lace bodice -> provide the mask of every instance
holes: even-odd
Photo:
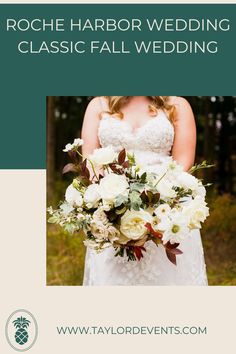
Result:
[[[98,135],[102,148],[111,145],[117,152],[124,148],[128,151],[135,152],[136,157],[144,163],[152,165],[158,163],[164,157],[169,156],[172,148],[174,137],[174,130],[173,126],[166,115],[164,111],[159,111],[158,114],[142,126],[134,130],[128,121],[113,117],[108,114],[104,114],[101,119],[98,131]]]

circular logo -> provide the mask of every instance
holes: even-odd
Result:
[[[37,338],[38,334],[38,328],[36,320],[32,314],[28,311],[23,309],[19,309],[21,310],[14,311],[9,317],[6,324],[5,331],[7,340],[10,346],[17,351],[23,352],[29,350],[34,344]]]

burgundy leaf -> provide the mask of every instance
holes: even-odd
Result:
[[[92,183],[87,177],[83,176],[79,176],[79,179],[81,183],[85,186],[87,186],[91,184]]]
[[[153,195],[152,202],[155,204],[159,201],[160,197],[160,193],[156,193],[154,194]]]
[[[121,166],[125,161],[126,155],[126,150],[124,149],[122,150],[121,150],[118,156],[118,162]]]
[[[162,237],[162,233],[158,232],[155,231],[152,227],[150,223],[146,223],[145,226],[148,230],[151,235],[153,236],[161,239]]]
[[[85,171],[84,172],[84,176],[88,178],[89,180],[90,176],[90,172],[88,168],[86,167]]]
[[[139,261],[141,261],[139,260],[143,257],[143,253],[142,252],[147,250],[142,246],[134,246],[134,249],[133,247],[135,255]]]
[[[116,170],[117,168],[115,163],[110,163],[109,166],[112,170]]]
[[[148,202],[148,198],[145,191],[143,191],[140,196],[140,197],[144,203],[147,203]]]
[[[154,194],[150,191],[146,191],[146,194],[148,198],[149,203],[152,203],[153,195]]]
[[[131,165],[130,164],[129,160],[126,160],[122,165],[123,168],[127,168]]]
[[[171,249],[177,248],[179,245],[179,243],[176,243],[172,244],[168,241],[165,245],[166,248]]]
[[[84,159],[81,163],[81,168],[82,174],[84,172],[87,166],[87,159]]]
[[[117,169],[117,165],[115,163],[111,163],[110,165],[109,163],[109,166],[114,173],[119,174],[123,172],[118,168]]]
[[[86,159],[82,162],[81,162],[80,166],[80,170],[81,176],[86,177],[88,180],[90,177],[90,172],[88,168],[87,167],[87,159]]]
[[[72,163],[67,163],[69,164],[65,165],[62,171],[63,174],[70,172],[76,172],[77,170],[76,165]]]
[[[183,254],[183,253],[180,249],[176,248],[172,249],[168,249],[169,252],[173,254],[178,255]]]
[[[172,253],[167,249],[166,250],[166,254],[171,263],[173,263],[174,265],[178,264],[176,262],[176,255]]]

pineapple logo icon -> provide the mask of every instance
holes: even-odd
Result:
[[[29,350],[34,344],[37,338],[38,334],[38,328],[36,320],[34,316],[28,311],[23,309],[19,310],[13,312],[9,317],[6,324],[5,330],[6,334],[6,338],[10,346],[17,351],[21,352]]]
[[[28,342],[28,337],[27,327],[29,326],[30,322],[30,321],[26,319],[27,318],[20,316],[22,317],[19,317],[15,320],[13,322],[14,325],[17,330],[15,334],[15,339],[18,344],[23,345]]]

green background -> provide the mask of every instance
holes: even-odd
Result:
[[[172,5],[149,4],[121,5],[93,4],[81,5],[0,5],[0,27],[1,49],[0,84],[1,90],[0,169],[46,169],[46,96],[74,96],[119,95],[178,95],[182,96],[235,95],[235,74],[236,52],[235,44],[236,32],[236,5]],[[231,30],[227,32],[193,32],[189,33],[159,32],[110,32],[106,33],[96,32],[6,32],[6,18],[25,18],[29,19],[38,18],[63,18],[67,19],[74,18],[130,18],[151,19],[156,18],[228,18],[231,23]],[[98,55],[58,54],[24,55],[17,52],[17,42],[25,40],[33,40],[36,44],[43,40],[124,40],[128,43],[140,39],[145,40],[217,40],[219,44],[219,54],[197,54],[180,55],[176,54],[166,55],[155,54],[147,55],[132,54],[128,55]]]

